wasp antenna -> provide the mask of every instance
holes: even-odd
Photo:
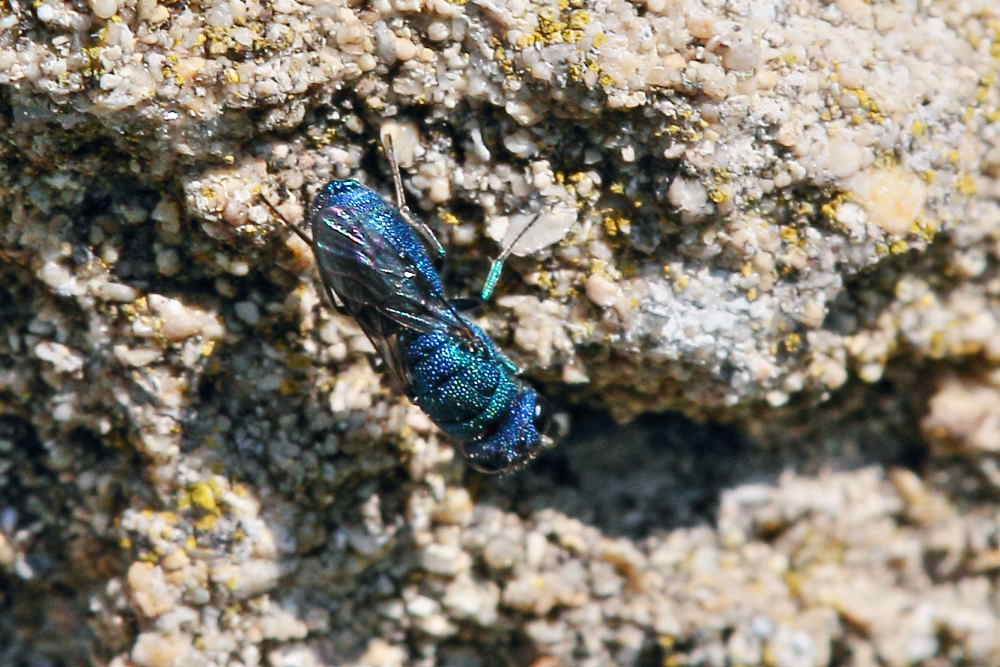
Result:
[[[311,247],[312,245],[312,239],[303,232],[300,228],[289,221],[280,211],[267,197],[260,193],[258,196],[277,218],[287,227],[301,239]]]
[[[383,134],[382,138],[383,148],[388,161],[393,181],[395,193],[396,205],[399,210],[408,210],[405,200],[405,194],[403,188],[400,172],[395,152],[393,134],[391,130],[387,130]]]
[[[481,298],[484,302],[490,299],[499,281],[502,270],[505,262],[527,231],[537,223],[541,216],[542,211],[539,211],[532,220],[527,223],[516,235],[512,241],[503,248],[498,256],[492,263],[488,274],[481,291]]]
[[[446,252],[443,246],[427,224],[415,218],[405,201],[405,194],[403,188],[401,176],[395,152],[393,134],[392,130],[386,129],[382,134],[383,148],[389,163],[394,185],[397,210],[408,224],[417,230],[432,247],[437,254],[441,257],[445,256]]]

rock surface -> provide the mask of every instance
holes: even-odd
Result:
[[[1000,662],[1000,515],[995,511],[1000,484],[1000,11],[989,1],[910,3],[647,0],[643,3],[407,0],[348,3],[309,1],[0,0],[0,610],[0,664],[221,665],[994,664]],[[446,281],[455,295],[478,292],[490,256],[530,223],[482,323],[539,387],[573,414],[573,435],[526,470],[500,480],[472,474],[423,413],[383,385],[362,331],[322,303],[309,248],[278,223],[262,196],[296,222],[322,182],[352,176],[388,194],[392,188],[378,144],[392,133],[410,203],[437,231],[448,250]]]

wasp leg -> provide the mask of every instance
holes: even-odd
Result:
[[[289,221],[280,211],[263,193],[257,194],[264,203],[279,220],[302,240],[312,248],[313,246],[312,239],[294,224]]]
[[[314,256],[318,256],[312,238],[291,222],[280,212],[276,206],[272,203],[261,193],[259,196],[264,203],[279,220],[313,250]],[[344,304],[337,294],[324,283],[324,291],[335,309],[339,312],[345,312],[345,308]]]
[[[393,179],[394,185],[397,210],[407,223],[421,234],[439,256],[444,257],[446,252],[443,246],[428,225],[415,217],[406,203],[401,177],[395,154],[392,136],[391,132],[385,132],[383,138],[384,150],[388,160]]]
[[[479,297],[459,297],[448,300],[449,302],[455,310],[461,313],[476,312],[483,306],[484,302]]]

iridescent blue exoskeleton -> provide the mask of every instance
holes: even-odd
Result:
[[[322,188],[307,212],[312,232],[311,244],[327,296],[336,308],[357,321],[381,357],[392,384],[419,406],[442,430],[462,442],[463,451],[472,466],[483,472],[495,473],[517,468],[534,458],[542,448],[550,446],[548,407],[534,389],[517,377],[518,370],[483,330],[465,317],[447,297],[433,262],[415,229],[443,256],[444,250],[427,226],[414,220],[406,205],[391,142],[387,140],[386,149],[394,179],[397,207],[388,206],[378,194],[354,180],[333,180]],[[508,247],[494,263],[483,291],[484,299],[493,293]]]

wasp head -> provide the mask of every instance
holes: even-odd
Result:
[[[552,413],[546,401],[530,387],[524,387],[517,395],[511,406],[509,415],[492,433],[465,443],[463,447],[465,456],[473,467],[482,472],[493,474],[519,469],[529,462],[542,450],[554,446]]]

